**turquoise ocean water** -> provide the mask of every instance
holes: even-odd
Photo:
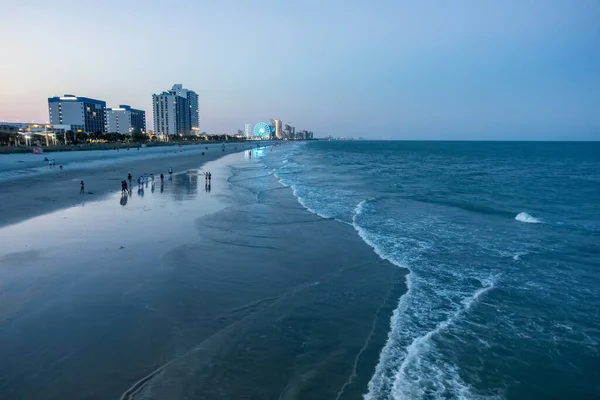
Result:
[[[379,256],[409,270],[407,279],[408,292],[399,298],[390,322],[389,335],[363,397],[370,399],[600,399],[600,143],[421,142],[312,142],[282,147],[261,159],[281,183],[292,188],[300,203],[315,214],[350,225]]]

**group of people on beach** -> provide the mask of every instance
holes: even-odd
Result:
[[[139,176],[137,180],[138,186],[138,194],[144,190],[144,186],[147,187],[151,184],[152,191],[154,191],[155,181],[154,174],[146,174]],[[126,180],[121,180],[121,192],[122,196],[127,196],[131,193],[132,187],[132,175],[129,173]],[[204,172],[205,180],[205,190],[210,193],[212,176],[211,172]],[[80,194],[84,194],[84,181],[80,180]],[[54,159],[50,160],[46,157],[44,161],[47,161],[52,168],[54,165]],[[172,180],[173,170],[170,166],[168,172],[169,176],[169,180]],[[162,192],[162,185],[164,182],[164,174],[160,173],[161,189]],[[248,150],[247,153],[248,157],[252,158],[252,150]],[[223,143],[222,147],[222,151],[225,151],[225,146]],[[209,150],[207,146],[205,150]],[[59,166],[62,170],[62,165]]]
[[[138,193],[143,192],[145,185],[146,189],[150,184],[152,191],[154,191],[155,183],[155,179],[154,174],[146,174],[139,176],[137,180],[138,186]],[[126,180],[121,181],[122,196],[126,196],[131,193],[132,183],[132,177],[131,173],[129,173]],[[170,166],[168,171],[169,175],[169,180],[173,179],[172,178],[173,171]],[[164,182],[164,174],[162,172],[160,176],[161,186]],[[162,185],[161,188],[162,191]]]

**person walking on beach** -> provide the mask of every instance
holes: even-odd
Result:
[[[169,171],[168,171],[171,176],[173,173],[173,171],[171,167],[169,167]]]
[[[80,194],[83,194],[84,192],[84,182],[82,179],[80,182]]]
[[[211,174],[212,173],[208,172],[208,175],[209,185],[211,181]]]
[[[132,176],[130,172],[128,175],[129,186],[131,186]]]
[[[164,176],[162,172],[160,175],[161,184],[162,182],[163,184],[164,178]]]

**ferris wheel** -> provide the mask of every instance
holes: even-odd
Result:
[[[263,122],[259,122],[261,123],[256,124],[254,128],[254,136],[260,137],[262,139],[270,139],[271,135],[271,127],[267,124]]]

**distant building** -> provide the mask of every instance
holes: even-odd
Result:
[[[287,124],[286,123],[284,127],[284,131],[283,135],[285,139],[293,139],[292,136],[292,129],[291,125]]]
[[[190,111],[190,119],[191,133],[195,135],[199,135],[199,98],[197,93],[189,89],[183,88],[182,84],[176,84],[172,86],[170,93],[187,99]]]
[[[154,130],[156,135],[181,135],[186,136],[191,134],[191,123],[189,102],[186,97],[179,96],[170,92],[164,92],[161,94],[153,94],[153,108]]]
[[[312,140],[314,135],[312,131],[303,130],[296,133],[296,139],[301,140]]]
[[[129,105],[120,105],[119,108],[107,108],[106,115],[107,113],[107,131],[111,133],[116,132],[116,133],[132,135],[135,134],[145,134],[146,128],[145,111],[131,108]]]
[[[246,138],[250,138],[252,135],[252,125],[248,123],[246,123],[245,126],[244,133],[246,137]]]
[[[277,120],[274,120],[274,129],[275,137],[280,140],[284,138],[283,133],[282,126],[282,122],[283,121],[275,119]]]
[[[50,124],[55,125],[71,125],[78,132],[86,132],[90,133],[97,132],[107,132],[106,121],[106,102],[94,99],[65,94],[64,96],[48,98],[49,116]]]

